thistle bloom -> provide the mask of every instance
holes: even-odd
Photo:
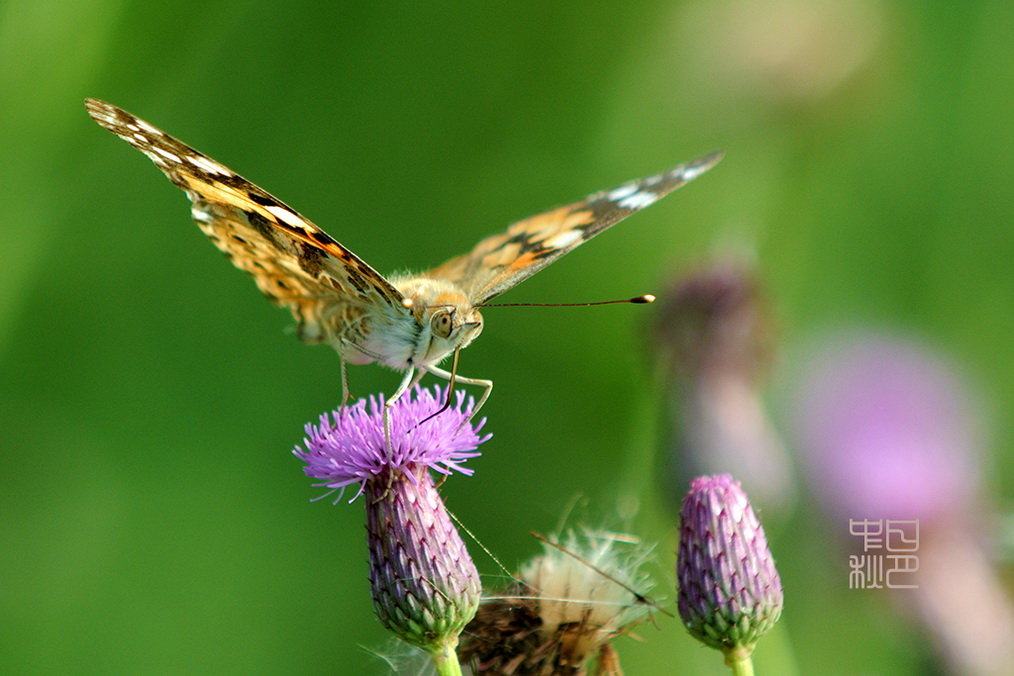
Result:
[[[294,453],[308,465],[303,469],[307,475],[323,481],[315,485],[342,491],[348,486],[358,483],[359,489],[350,502],[363,494],[371,480],[383,475],[405,474],[413,483],[417,467],[427,467],[445,475],[456,471],[469,476],[474,470],[463,467],[462,463],[481,454],[475,450],[492,435],[478,435],[486,419],[473,426],[469,421],[474,405],[471,397],[465,406],[465,392],[456,392],[456,405],[436,415],[442,409],[445,394],[438,385],[431,391],[417,386],[395,403],[390,412],[390,451],[386,448],[383,425],[384,396],[370,397],[369,401],[362,399],[343,410],[321,414],[319,426],[306,424],[305,451],[297,447]]]
[[[779,619],[783,605],[783,590],[762,527],[739,483],[727,475],[701,477],[693,480],[682,506],[677,565],[679,613],[691,635],[710,647],[723,651],[727,663],[737,673],[752,674],[749,657],[756,643]]]
[[[342,411],[321,415],[319,426],[306,425],[305,451],[297,446],[294,453],[306,463],[305,472],[335,492],[359,482],[359,489],[351,500],[363,495],[366,509],[371,591],[377,615],[383,625],[403,640],[430,652],[440,674],[461,674],[454,651],[462,628],[475,614],[481,591],[478,573],[439,496],[429,468],[446,475],[456,471],[468,475],[472,471],[461,466],[490,435],[478,435],[484,420],[473,426],[469,421],[474,403],[459,392],[454,406],[442,411],[444,392],[437,386],[431,391],[417,387],[399,400],[390,410],[390,450],[385,442],[383,423],[384,398],[361,400]]]

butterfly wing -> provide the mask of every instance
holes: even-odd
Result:
[[[724,156],[720,150],[678,166],[665,173],[628,183],[614,189],[593,194],[580,201],[516,222],[505,231],[484,239],[469,252],[448,261],[423,275],[453,281],[465,290],[475,305],[483,304],[549,265],[596,235],[690,181],[714,166]]]
[[[115,106],[95,99],[86,99],[86,106],[91,117],[99,124],[117,135],[150,158],[193,202],[192,215],[202,230],[235,266],[251,275],[262,292],[277,305],[287,307],[298,322],[300,337],[308,342],[318,342],[326,338],[323,315],[335,304],[366,307],[383,302],[406,313],[406,300],[388,281],[365,262],[297,212],[239,175],[146,122]]]

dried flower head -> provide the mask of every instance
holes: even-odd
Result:
[[[514,676],[585,675],[592,657],[597,661],[595,674],[620,675],[618,658],[609,640],[628,629],[650,612],[650,606],[643,602],[652,584],[641,568],[652,553],[629,536],[585,531],[580,536],[572,532],[561,545],[545,542],[543,552],[521,568],[518,582],[499,596],[483,603],[474,621],[468,625],[462,641],[462,657],[474,660],[477,674],[510,674]]]

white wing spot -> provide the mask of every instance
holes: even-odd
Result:
[[[692,180],[707,171],[710,167],[710,165],[697,165],[699,166],[688,167],[674,173],[675,176],[678,176],[686,181]]]
[[[613,190],[606,195],[608,199],[615,202],[627,197],[638,191],[638,188],[636,184],[631,183],[620,187]]]
[[[167,168],[170,166],[163,157],[160,156],[151,151],[147,150],[141,150],[153,162],[160,167]]]
[[[102,108],[94,112],[96,117],[107,125],[115,126],[119,121],[113,116],[109,110],[105,108]]]
[[[646,191],[637,191],[616,203],[619,207],[636,210],[649,206],[659,199],[658,195],[654,193]]]
[[[569,230],[560,233],[545,242],[545,245],[555,249],[566,248],[582,237],[581,231],[577,230]]]
[[[294,213],[283,207],[275,206],[266,206],[265,209],[281,220],[290,225],[304,228],[306,227],[306,223]]]
[[[156,146],[152,146],[152,150],[167,159],[174,162],[178,163],[182,162],[181,158],[176,155]]]
[[[138,126],[131,123],[127,123],[125,126],[130,130],[133,132],[138,132],[141,130]]]
[[[202,206],[197,206],[202,203],[195,201],[195,202],[191,209],[192,216],[196,221],[207,224],[214,221],[214,217]],[[188,192],[188,196],[193,193]],[[195,196],[199,200],[199,196]]]
[[[140,143],[150,145],[150,141],[147,137],[140,133],[135,132],[132,136],[135,141]],[[130,139],[126,139],[132,143],[136,142],[134,141],[130,141]]]
[[[141,127],[147,131],[156,135],[162,135],[162,131],[140,119],[135,118],[136,123]]]
[[[232,172],[228,170],[223,166],[214,161],[204,157],[191,155],[186,158],[190,163],[202,169],[211,173],[227,176],[231,176]]]
[[[663,177],[662,175],[657,175],[644,179],[642,182],[642,187],[653,187],[657,185],[662,181]]]

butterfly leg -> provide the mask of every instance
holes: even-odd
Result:
[[[415,367],[410,366],[405,372],[402,380],[397,389],[391,396],[386,399],[383,414],[383,421],[385,441],[385,446],[388,453],[389,457],[393,457],[393,450],[391,445],[390,428],[390,410],[394,405],[414,383],[419,382],[416,376]]]
[[[452,373],[435,366],[429,366],[425,368],[429,373],[445,379],[453,383],[460,383],[468,385],[478,386],[484,388],[478,402],[467,419],[461,424],[463,425],[472,420],[486,402],[493,388],[493,383],[491,380],[471,378]],[[450,397],[450,391],[447,396]]]
[[[406,391],[416,383],[424,372],[416,375],[414,367],[409,367],[406,371],[400,384],[396,391],[389,397],[385,401],[382,417],[384,431],[385,447],[389,459],[393,459],[393,449],[391,444],[390,425],[390,411],[394,404],[403,396]],[[393,473],[389,472],[387,476],[387,485],[383,493],[377,498],[376,503],[386,498],[390,491],[394,478]]]
[[[416,372],[415,366],[409,366],[404,375],[397,389],[385,402],[383,414],[383,421],[385,441],[385,447],[389,457],[394,457],[390,439],[390,410],[407,390],[419,383],[425,371]],[[346,338],[340,337],[341,345],[340,355],[347,349],[351,348],[378,361],[382,361],[382,356],[356,344]],[[342,358],[343,407],[349,396],[347,381],[345,360]]]
[[[347,366],[346,361],[343,356],[339,355],[341,368],[340,368],[342,388],[342,397],[340,406],[340,410],[343,414],[351,398],[351,394],[349,388],[347,374]]]
[[[347,371],[347,363],[345,357],[346,351],[354,351],[368,356],[376,360],[380,360],[381,356],[362,347],[340,335],[338,353],[340,358],[341,370],[341,378],[343,394],[340,408],[343,411],[352,397],[348,384]]]

